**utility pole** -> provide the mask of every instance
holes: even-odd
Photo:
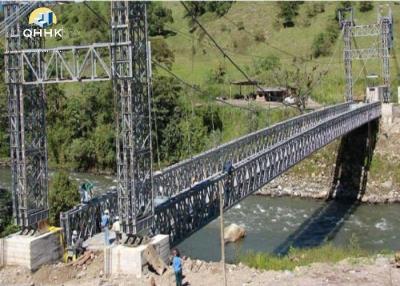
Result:
[[[220,236],[221,242],[220,240],[221,246],[221,259],[223,274],[223,286],[227,286],[226,268],[225,265],[225,250],[224,231],[224,215],[223,217],[224,211],[224,186],[222,183],[221,185],[219,194],[220,198],[219,197],[220,205]]]

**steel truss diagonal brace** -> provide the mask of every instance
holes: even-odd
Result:
[[[44,92],[43,86],[24,87],[22,81],[24,74],[21,58],[17,54],[22,48],[35,49],[40,49],[42,44],[41,38],[22,38],[20,32],[26,23],[26,19],[10,22],[6,29],[5,66],[5,74],[8,97],[8,108],[10,127],[10,140],[12,179],[13,209],[15,222],[23,228],[36,227],[38,222],[48,217],[48,201],[47,196],[48,190],[47,149]],[[6,23],[9,17],[20,17],[20,3],[14,2],[7,2],[4,6]],[[34,69],[41,63],[40,56],[33,65]],[[26,77],[31,78],[33,73],[27,72]],[[32,60],[31,54],[28,59]]]
[[[76,82],[96,81],[111,80],[113,72],[117,78],[126,78],[132,76],[132,69],[115,71],[111,71],[111,49],[118,47],[125,47],[127,51],[131,51],[132,44],[129,42],[122,42],[117,44],[109,43],[98,43],[90,45],[62,47],[47,49],[26,49],[15,51],[7,51],[6,55],[18,56],[24,70],[22,83],[26,85],[35,85],[47,83]],[[12,78],[6,77],[6,82],[12,82]]]
[[[356,107],[351,110],[321,123],[307,131],[282,141],[274,147],[259,153],[234,166],[232,172],[219,174],[201,182],[197,185],[180,193],[164,203],[156,207],[155,216],[155,232],[170,235],[170,242],[172,246],[177,244],[207,224],[219,215],[219,194],[221,187],[224,194],[225,210],[230,208],[299,162],[335,139],[381,116],[381,107],[379,102]]]
[[[111,23],[113,47],[111,51],[113,86],[117,104],[117,146],[118,208],[123,230],[126,234],[137,234],[150,228],[152,224],[154,211],[153,202],[153,180],[152,169],[150,93],[149,87],[150,83],[149,52],[147,36],[146,2],[120,1],[111,3],[111,12],[112,16]],[[122,44],[133,42],[128,46]],[[120,77],[122,73],[126,77]]]

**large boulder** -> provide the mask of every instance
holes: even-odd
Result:
[[[224,232],[224,239],[225,243],[234,242],[238,241],[246,235],[246,232],[244,228],[235,224],[230,224],[229,226],[225,227]]]

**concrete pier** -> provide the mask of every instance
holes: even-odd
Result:
[[[104,268],[106,275],[117,274],[129,274],[134,275],[139,278],[142,276],[142,271],[143,267],[147,262],[146,258],[144,253],[148,245],[152,245],[159,256],[166,264],[170,253],[169,239],[169,235],[155,235],[148,244],[142,245],[135,247],[131,247],[120,245],[112,246],[105,248],[104,253]]]
[[[8,237],[1,239],[0,244],[0,261],[5,265],[17,265],[26,267],[32,271],[37,270],[41,265],[53,263],[60,259],[62,256],[62,247],[60,239],[61,234],[59,230],[54,230],[40,235],[34,236],[14,234]]]

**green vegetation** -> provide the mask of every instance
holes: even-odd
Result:
[[[268,109],[251,102],[242,104],[242,109],[216,102],[216,97],[235,98],[239,89],[229,85],[231,81],[243,79],[242,75],[218,52],[200,29],[194,27],[190,16],[194,14],[224,49],[250,77],[261,80],[263,85],[292,87],[299,89],[297,97],[309,97],[320,103],[329,105],[343,100],[344,86],[340,32],[334,16],[337,8],[350,4],[333,2],[202,2],[187,2],[189,14],[179,2],[151,2],[148,11],[149,28],[153,60],[170,69],[180,77],[205,92],[197,92],[185,86],[157,66],[153,66],[153,146],[155,160],[160,161],[160,166],[167,165],[249,132],[297,114],[296,110],[289,108]],[[115,109],[111,83],[99,83],[50,85],[46,87],[49,159],[52,167],[72,170],[102,172],[115,172]],[[54,6],[55,11],[66,33],[63,39],[45,41],[47,46],[93,43],[109,41],[110,2],[87,2],[100,18],[81,3]],[[9,153],[8,120],[3,111],[0,120],[0,157],[7,157]],[[366,4],[352,4],[364,12],[357,14],[357,23],[369,23],[375,21],[376,13]],[[0,88],[0,110],[5,111],[7,106],[5,88],[1,83]],[[363,94],[365,81],[358,81],[355,86],[355,96]],[[380,62],[372,62],[367,71],[379,74]],[[361,63],[354,63],[355,74],[361,69]],[[282,24],[293,22],[293,27],[282,28]],[[2,51],[0,50],[0,67],[3,71]],[[399,11],[393,10],[395,18]]]
[[[367,12],[372,10],[374,6],[373,5],[372,1],[361,1],[359,4],[359,11],[362,12]]]
[[[291,27],[295,26],[294,19],[298,14],[299,6],[304,3],[301,1],[283,1],[281,2],[277,2],[279,9],[278,17],[281,18],[277,21],[282,20],[283,27]]]
[[[19,228],[15,225],[13,224],[12,213],[12,201],[11,192],[7,190],[3,189],[0,189],[0,238],[16,232]]]
[[[54,175],[51,182],[49,194],[49,203],[50,207],[49,214],[49,220],[50,224],[54,225],[59,226],[59,222],[60,212],[62,212],[70,209],[77,205],[80,201],[80,197],[78,191],[78,185],[71,180],[66,172],[59,172]]]
[[[367,257],[373,254],[359,248],[357,242],[353,240],[348,247],[337,247],[330,244],[326,244],[318,247],[301,249],[293,248],[290,249],[288,254],[283,256],[279,256],[271,254],[250,252],[239,256],[238,260],[250,267],[265,270],[292,270],[299,266],[303,266],[318,262],[323,263],[334,263],[347,258],[354,258]]]

